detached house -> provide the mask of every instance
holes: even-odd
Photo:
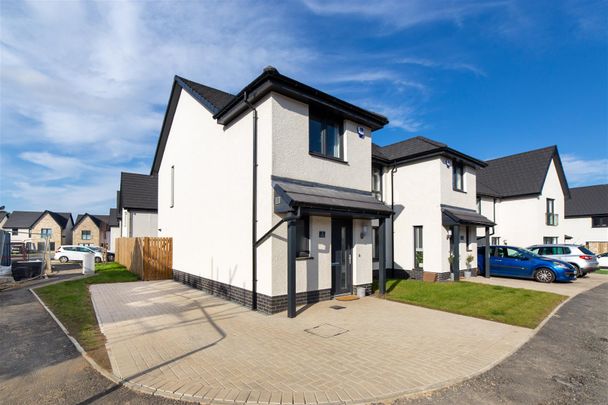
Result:
[[[109,227],[108,223],[109,219],[109,215],[93,215],[86,213],[78,216],[73,228],[73,244],[85,246],[96,246],[108,248],[109,236]]]
[[[174,279],[267,313],[273,313],[287,309],[290,317],[295,316],[295,305],[314,302],[342,294],[351,294],[358,286],[370,290],[372,282],[372,221],[376,220],[381,233],[392,209],[373,196],[371,189],[372,153],[371,133],[389,123],[385,117],[363,109],[280,74],[276,69],[269,67],[236,95],[231,94],[176,76],[159,140],[151,174],[158,175],[158,234],[173,238]],[[380,237],[380,268],[384,267],[383,241]]]
[[[570,197],[570,192],[556,145],[487,161],[487,166],[479,170],[477,174],[478,213],[486,216],[496,223],[491,240],[491,244],[507,244],[525,247],[533,244],[550,243],[568,243],[569,237],[564,222],[566,200]]]
[[[565,219],[564,224],[566,232],[571,238],[571,243],[584,244],[597,253],[602,253],[608,250],[608,184],[583,187],[571,188],[570,191],[571,198],[565,201]]]
[[[121,175],[120,190],[118,194],[118,208],[120,217],[121,237],[157,236],[158,198],[158,179],[156,175],[150,175],[122,172]]]
[[[439,280],[449,278],[451,271],[457,278],[468,266],[475,274],[477,267],[477,229],[483,236],[494,223],[476,211],[476,171],[486,166],[484,162],[455,150],[445,144],[422,137],[416,137],[397,143],[382,147],[373,144],[373,162],[372,189],[377,198],[393,208],[393,212],[386,228],[388,267],[397,272],[407,272],[410,277],[422,279],[422,272],[434,273]]]
[[[110,208],[108,217],[109,237],[109,245],[108,250],[111,252],[116,252],[115,239],[121,236],[121,216],[119,210],[116,208]]]
[[[48,238],[49,244],[49,249],[53,250],[63,244],[72,244],[72,229],[74,224],[71,213],[59,213],[46,210],[42,212],[34,211],[16,211],[12,212],[4,224],[2,229],[11,232],[11,241],[30,241],[39,245]]]

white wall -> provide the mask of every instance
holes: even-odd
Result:
[[[13,235],[12,232],[12,228],[3,228],[4,230],[9,232],[10,234],[11,232],[11,242],[20,242],[31,239],[30,235],[29,234],[29,228],[22,228],[18,229],[18,235]]]
[[[116,244],[115,239],[119,237],[121,237],[120,231],[120,227],[110,227],[110,232],[109,251],[112,252],[116,253]]]
[[[564,237],[568,232],[564,224],[565,200],[555,165],[551,162],[541,194],[534,196],[527,196],[501,199],[497,199],[495,208],[496,214],[496,223],[494,237],[500,237],[500,243],[524,247],[543,243],[543,237],[557,237],[560,243],[568,242]],[[546,225],[546,198],[555,199],[555,212],[559,217],[557,226]],[[482,207],[482,214],[490,218],[491,206],[490,199],[484,197]]]
[[[573,238],[567,241],[568,243],[583,244],[587,242],[602,242],[600,241],[608,242],[608,228],[592,228],[592,221],[591,217],[582,217],[580,218],[569,218],[565,219],[564,224],[565,233]]]
[[[153,212],[141,210],[128,210],[127,214],[129,223],[128,226],[128,237],[142,237],[147,236],[152,237],[156,237],[158,233],[158,216],[157,212]]]
[[[159,236],[173,237],[173,265],[175,269],[250,290],[252,289],[251,242],[252,148],[252,113],[248,113],[228,127],[218,125],[210,113],[182,89],[159,171],[159,193],[158,220]],[[271,104],[266,99],[258,104],[260,145],[264,145],[270,135]],[[261,253],[259,264],[258,292],[269,294],[267,261]],[[259,179],[262,189],[265,182],[270,187],[268,160],[260,156],[258,169],[260,173]],[[175,205],[171,209],[171,166],[175,166]],[[260,190],[260,198],[272,199],[271,195]],[[261,216],[260,222],[270,222]]]

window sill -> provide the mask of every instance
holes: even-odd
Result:
[[[301,261],[312,260],[315,258],[311,256],[307,256],[309,257],[296,257],[296,261]]]
[[[461,193],[466,194],[468,193],[464,190],[460,190],[460,189],[453,188],[453,192],[454,191]]]
[[[313,152],[309,152],[309,155],[314,157],[324,159],[329,160],[334,162],[343,164],[348,165],[348,162],[344,160],[343,159],[325,155],[318,153]]]

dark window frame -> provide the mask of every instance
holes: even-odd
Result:
[[[343,120],[335,116],[318,111],[314,109],[311,109],[309,115],[309,153],[312,155],[341,162],[345,162],[344,153],[344,125]],[[339,156],[336,156],[328,151],[328,143],[327,132],[328,124],[333,124],[336,128],[338,132],[339,152]],[[311,124],[313,120],[317,122],[321,125],[319,139],[321,150],[322,151],[312,150],[312,128]]]
[[[465,192],[464,177],[464,163],[461,161],[452,160],[452,186],[454,191]],[[460,187],[457,181],[460,176]]]
[[[469,226],[465,226],[465,231],[466,235],[465,240],[466,244],[466,248],[467,252],[471,252],[472,251],[471,246],[471,236],[470,238],[471,227]]]
[[[413,226],[413,235],[414,265],[414,269],[423,269],[424,263],[424,235],[423,226]],[[419,251],[421,254],[421,260],[419,260],[418,255]],[[422,266],[419,264],[422,263]]]
[[[551,226],[557,226],[558,224],[558,218],[556,213],[555,215],[555,199],[547,198],[546,199],[546,225]]]
[[[40,236],[43,237],[48,236],[50,239],[52,236],[52,228],[41,228],[40,232]],[[47,231],[49,232],[44,232]]]
[[[12,228],[11,231],[11,236],[18,236],[19,232],[19,229],[17,228]]]
[[[383,188],[382,179],[383,171],[381,166],[373,165],[372,168],[372,193],[379,201],[383,201]],[[376,173],[379,173],[379,179],[378,183],[379,185],[379,189],[375,189],[375,183],[374,179]]]
[[[92,232],[89,230],[81,230],[81,240],[92,240]],[[85,238],[85,232],[89,233],[88,234],[88,238]]]
[[[603,228],[608,227],[608,215],[600,215],[596,216],[592,216],[592,228]]]
[[[379,227],[377,226],[373,226],[372,229],[372,251],[373,257],[372,255],[373,262],[379,262]]]
[[[311,257],[310,252],[310,216],[304,216],[296,220],[296,258],[307,258]]]

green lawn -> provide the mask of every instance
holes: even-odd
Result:
[[[96,264],[96,274],[86,278],[59,283],[37,288],[36,292],[39,296],[86,351],[100,364],[106,368],[111,368],[105,350],[105,338],[100,332],[90,296],[88,286],[93,284],[138,281],[138,276],[130,272],[124,267],[117,263]]]
[[[598,270],[597,270],[593,273],[599,274],[608,275],[608,269],[600,269]]]
[[[535,328],[560,303],[568,297],[552,293],[467,282],[445,282],[431,283],[413,280],[388,280],[386,298],[392,300],[434,309],[530,328]]]

